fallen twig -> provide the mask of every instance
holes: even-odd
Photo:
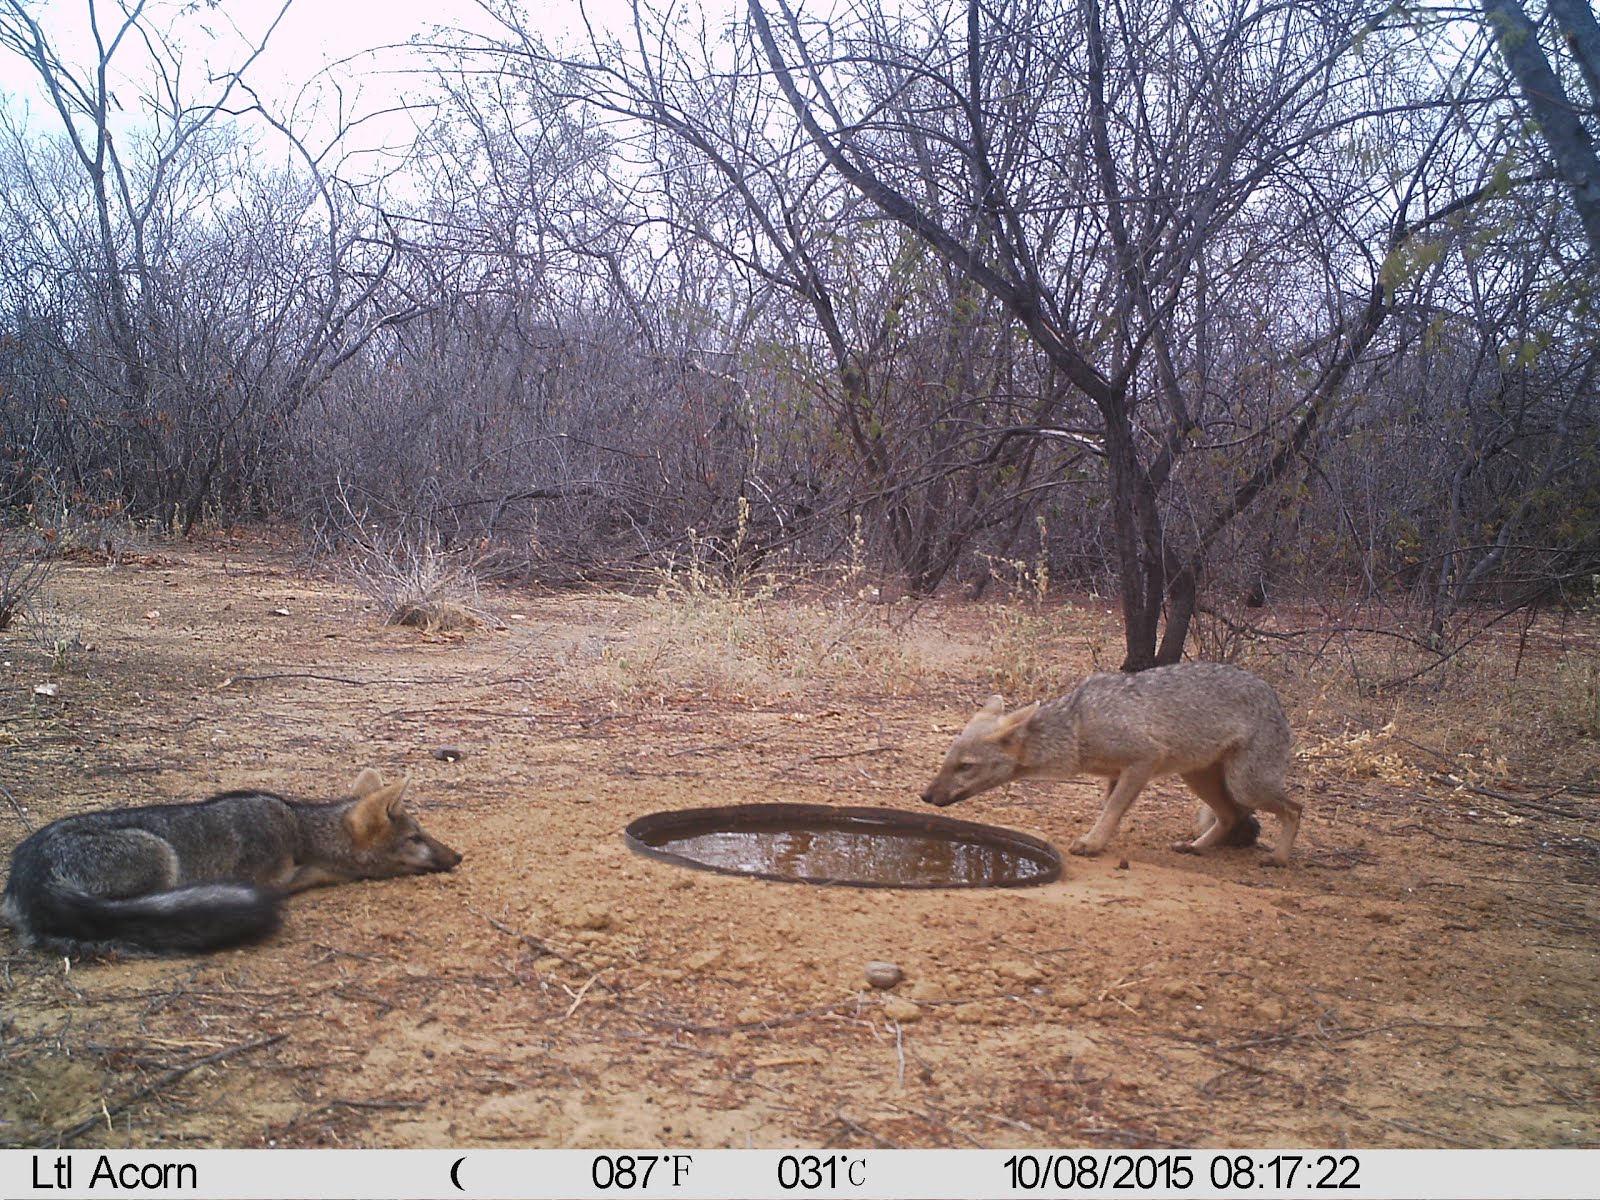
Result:
[[[786,730],[780,729],[766,734],[755,735],[738,741],[687,747],[669,752],[665,757],[672,758],[686,755],[707,754],[720,751],[742,749],[781,736]]]
[[[956,1127],[930,1111],[913,1108],[892,1102],[888,1102],[887,1107],[913,1116],[943,1130],[953,1138],[963,1140],[979,1150],[988,1148],[970,1134]],[[1031,1128],[1023,1123],[1000,1117],[995,1113],[984,1111],[978,1113],[964,1112],[964,1116],[971,1117],[975,1115],[989,1121],[1007,1125],[1014,1128],[1019,1127],[1032,1132]]]
[[[426,1101],[420,1100],[359,1100],[336,1098],[323,1105],[311,1115],[338,1107],[363,1110],[418,1110],[426,1107]]]
[[[1443,1142],[1462,1147],[1473,1148],[1481,1148],[1483,1140],[1500,1143],[1500,1139],[1475,1131],[1473,1141],[1465,1141],[1435,1130],[1423,1127],[1407,1121],[1395,1119],[1387,1119],[1385,1123],[1397,1129],[1424,1137],[1433,1145]]]
[[[1456,776],[1439,772],[1429,777],[1434,781],[1476,795],[1506,803],[1513,807],[1557,816],[1566,819],[1582,819],[1583,814],[1571,808],[1544,803],[1562,794],[1566,789],[1561,787],[1542,793],[1537,798],[1524,798],[1501,790],[1468,783]]]
[[[805,755],[795,760],[794,766],[803,763],[839,760],[887,752],[896,753],[900,751],[901,747],[897,745],[881,745],[851,751],[811,754]]]
[[[563,1020],[569,1019],[574,1013],[593,984],[598,980],[599,976],[595,974],[588,979],[575,995],[571,1003],[563,1015]]]
[[[798,1023],[817,1017],[837,1015],[856,1007],[855,1002],[851,1001],[816,1007],[781,1016],[755,1021],[734,1023],[725,1025],[697,1025],[674,1021],[645,1014],[633,1014],[637,1019],[657,1028],[705,1036],[724,1036],[748,1030],[777,1028]]]
[[[834,1121],[850,1132],[875,1144],[880,1148],[887,1149],[896,1149],[900,1147],[895,1143],[884,1139],[869,1129],[844,1116],[842,1112],[835,1110]]]
[[[368,686],[376,684],[405,684],[412,685],[438,682],[419,678],[392,678],[364,679],[311,672],[277,672],[269,673],[233,675],[225,678],[216,690],[223,690],[237,683],[260,682],[287,679],[303,679],[344,684],[354,686]]]
[[[599,972],[579,961],[555,949],[536,937],[521,932],[499,920],[468,906],[468,910],[486,920],[492,927],[505,934],[516,938],[538,953],[554,957],[565,964],[590,976],[590,982],[598,982],[600,986],[614,996],[620,996],[619,990],[599,976]]]
[[[1502,850],[1517,852],[1526,852],[1531,848],[1525,845],[1520,846],[1508,843],[1478,838],[1440,833],[1417,823],[1408,823],[1394,827],[1396,832],[1419,832],[1438,840],[1480,845]]]
[[[104,1121],[109,1124],[111,1117],[133,1106],[149,1096],[199,1068],[276,1044],[286,1039],[288,1034],[277,1034],[210,1054],[173,1068],[114,1105],[106,1106],[102,1101],[101,1112],[62,1132],[53,1139],[44,1139],[34,1144],[41,1148],[53,1145],[59,1147],[81,1136]]]
[[[906,1061],[903,1036],[903,1027],[899,1021],[891,1021],[894,1030],[897,1060],[896,1087],[903,1090],[905,1085]]]
[[[9,790],[0,785],[0,792],[10,804],[25,827],[31,832],[34,828],[24,809]]]

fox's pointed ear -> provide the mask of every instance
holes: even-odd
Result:
[[[1036,702],[1010,713],[999,716],[986,736],[993,741],[1002,741],[1022,732],[1038,711],[1040,703]]]
[[[403,779],[395,783],[376,788],[361,795],[346,813],[344,819],[348,830],[357,845],[370,845],[385,835],[392,824],[392,816],[409,781]]]
[[[967,732],[978,733],[987,730],[995,720],[1003,715],[1005,708],[1003,697],[997,694],[991,697],[969,720],[966,727]]]
[[[383,797],[387,814],[392,818],[400,812],[404,794],[409,786],[409,775],[384,788],[373,795]]]
[[[360,797],[383,787],[383,778],[380,772],[373,768],[369,767],[361,769],[352,786],[351,792],[355,796]]]

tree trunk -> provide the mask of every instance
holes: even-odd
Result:
[[[1488,26],[1535,122],[1539,125],[1561,178],[1566,182],[1593,254],[1600,258],[1600,157],[1588,132],[1540,46],[1537,29],[1518,0],[1480,0]],[[1593,34],[1594,17],[1582,20],[1573,6],[1551,5],[1562,20],[1563,30],[1583,56],[1586,78],[1598,71],[1585,55],[1599,39]]]
[[[1149,553],[1152,534],[1159,543],[1160,523],[1147,470],[1139,460],[1126,409],[1119,401],[1100,406],[1106,429],[1106,454],[1110,476],[1114,542],[1122,603],[1126,653],[1121,669],[1132,673],[1157,664],[1156,648],[1163,594],[1164,574],[1159,558],[1152,562]]]

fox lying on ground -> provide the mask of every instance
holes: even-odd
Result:
[[[1271,685],[1246,671],[1219,663],[1188,663],[1155,668],[1134,674],[1095,673],[1065,697],[1006,712],[1002,697],[994,696],[971,720],[952,745],[939,772],[920,798],[944,807],[1016,778],[1070,778],[1086,773],[1107,778],[1105,805],[1093,828],[1069,847],[1072,854],[1092,856],[1104,850],[1139,791],[1154,777],[1177,773],[1204,802],[1211,816],[1195,839],[1173,848],[1192,853],[1217,845],[1251,845],[1260,829],[1253,811],[1274,812],[1280,823],[1280,839],[1269,861],[1286,866],[1298,828],[1302,804],[1289,797],[1285,785],[1293,734]]]
[[[281,897],[318,885],[451,870],[463,856],[426,834],[400,802],[408,780],[387,784],[369,767],[356,778],[350,799],[309,804],[254,790],[229,791],[200,802],[91,812],[62,818],[31,834],[15,848],[0,913],[26,943],[59,954],[144,956],[198,953],[259,939],[277,929]]]

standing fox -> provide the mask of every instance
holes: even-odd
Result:
[[[1301,806],[1285,790],[1292,735],[1278,698],[1266,682],[1244,670],[1216,663],[1187,663],[1154,668],[1136,674],[1094,673],[1067,696],[1007,713],[1001,696],[992,697],[955,740],[939,772],[920,798],[944,807],[1016,778],[1070,778],[1086,773],[1107,778],[1105,806],[1093,828],[1069,847],[1072,854],[1094,856],[1104,850],[1139,791],[1155,776],[1178,774],[1211,811],[1198,836],[1173,848],[1192,853],[1220,844],[1251,845],[1260,829],[1254,810],[1276,813],[1282,832],[1270,862],[1286,866],[1299,825]]]
[[[427,835],[400,802],[408,780],[387,784],[370,768],[359,773],[350,798],[323,804],[299,802],[254,790],[228,791],[201,802],[92,812],[62,818],[31,834],[15,848],[0,913],[26,943],[60,954],[149,956],[196,953],[263,938],[278,928],[281,897],[319,885],[451,870],[463,856]]]

